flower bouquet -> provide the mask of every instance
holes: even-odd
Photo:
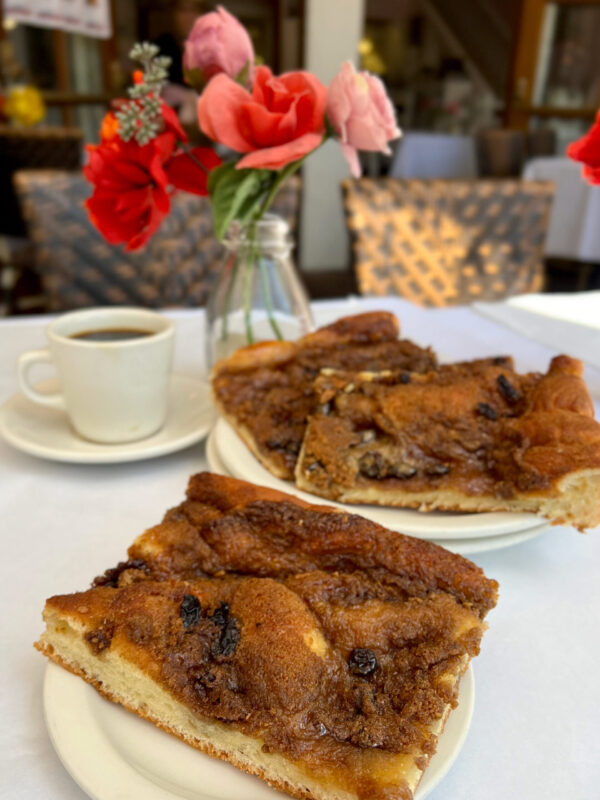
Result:
[[[170,211],[170,198],[176,190],[210,196],[215,234],[228,248],[224,268],[208,306],[210,360],[225,355],[240,345],[266,338],[294,336],[311,326],[308,302],[290,260],[291,245],[286,222],[268,213],[279,190],[311,153],[332,137],[338,141],[354,176],[360,176],[358,150],[390,152],[388,142],[399,135],[393,108],[380,80],[346,62],[327,89],[311,72],[297,71],[275,76],[267,66],[257,66],[250,37],[238,20],[221,7],[198,18],[185,44],[184,71],[187,81],[199,94],[197,108],[199,129],[219,147],[220,155],[211,147],[191,147],[174,111],[161,98],[170,61],[149,43],[135,45],[130,58],[141,63],[128,98],[115,101],[115,108],[104,119],[98,145],[90,146],[85,174],[95,188],[87,204],[90,219],[110,243],[123,243],[130,251],[144,246]]]

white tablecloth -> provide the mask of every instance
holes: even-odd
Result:
[[[534,158],[524,167],[523,178],[529,180],[549,180],[555,183],[555,193],[546,242],[545,251],[547,256],[578,260],[585,262],[600,262],[600,187],[591,186],[582,178],[582,164],[565,157]]]
[[[473,722],[463,749],[449,774],[430,796],[431,800],[592,800],[600,795],[600,684],[597,667],[600,662],[600,531],[584,535],[567,528],[554,528],[542,536],[515,547],[473,557],[501,585],[499,606],[491,615],[481,654],[475,661],[476,698]],[[203,443],[164,458],[131,464],[107,466],[79,466],[42,461],[16,451],[0,441],[0,509],[2,552],[0,583],[2,618],[0,721],[0,797],[15,800],[84,800],[85,795],[73,782],[54,753],[44,725],[41,696],[45,659],[31,647],[42,629],[40,614],[46,596],[85,588],[93,576],[120,560],[136,534],[160,520],[165,510],[181,501],[189,474],[206,468]],[[367,308],[386,307],[398,312],[405,334],[422,343],[432,344],[444,358],[470,358],[495,353],[515,353],[519,369],[545,369],[553,351],[467,309],[422,311],[402,301],[349,301],[316,305],[318,323]],[[20,351],[43,345],[42,320],[35,319],[0,321],[0,404],[16,391],[14,363]],[[189,375],[203,374],[202,312],[174,312],[177,324],[176,369]],[[597,403],[600,399],[600,373],[591,369],[586,373]]]

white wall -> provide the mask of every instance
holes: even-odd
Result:
[[[330,141],[308,158],[303,169],[303,194],[300,254],[302,267],[307,270],[346,268],[349,258],[349,244],[343,213],[340,182],[350,174],[338,144]],[[305,59],[306,69],[312,72],[327,86],[338,72],[343,61],[348,60],[356,61],[358,43],[362,35],[364,22],[364,0],[306,0],[305,38]]]

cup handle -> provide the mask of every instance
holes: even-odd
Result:
[[[57,392],[50,394],[46,394],[39,392],[30,385],[29,378],[29,374],[32,367],[38,363],[53,363],[49,349],[41,349],[24,352],[19,358],[17,365],[17,375],[19,385],[25,396],[34,402],[48,406],[61,409],[65,409],[65,404],[64,399],[61,393]]]

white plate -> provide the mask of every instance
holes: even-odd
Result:
[[[101,697],[89,684],[51,662],[47,667],[44,684],[44,705],[46,722],[52,742],[64,766],[81,788],[94,800],[182,800],[284,800],[287,796],[269,787],[257,778],[242,773],[229,764],[202,754],[146,721]],[[450,715],[433,757],[416,793],[415,800],[423,800],[435,787],[448,771],[463,746],[471,720],[474,703],[474,678],[470,667],[461,681],[458,706]]]
[[[523,543],[540,535],[550,527],[546,522],[533,529],[479,538],[430,540],[440,545],[454,553],[466,556],[488,551],[501,549]]]
[[[493,536],[485,536],[480,538],[474,537],[466,539],[444,539],[440,540],[428,539],[434,543],[438,544],[455,553],[465,556],[482,552],[504,548],[524,542],[536,537],[549,528],[547,522],[543,522],[535,528],[527,530]],[[206,444],[206,456],[211,472],[223,475],[229,475],[225,467],[218,451],[216,440],[216,426],[209,435]]]
[[[361,515],[387,528],[424,539],[435,540],[490,537],[508,533],[513,533],[534,529],[544,523],[543,519],[534,514],[501,512],[478,513],[429,512],[378,506],[341,504],[328,500],[327,504]],[[215,430],[216,447],[224,467],[231,476],[296,495],[309,502],[324,502],[315,496],[297,489],[293,483],[276,478],[260,464],[233,429],[223,418],[218,418]]]
[[[19,393],[9,398],[0,409],[0,433],[8,443],[18,449],[38,457],[64,462],[97,464],[123,462],[152,458],[177,451],[197,442],[206,435],[214,423],[215,415],[208,384],[203,381],[182,375],[172,375],[170,379],[167,421],[158,432],[142,440],[124,444],[101,444],[88,441],[78,436],[71,427],[65,412],[35,403]],[[44,392],[57,391],[56,379],[49,379],[38,384],[36,388]]]

